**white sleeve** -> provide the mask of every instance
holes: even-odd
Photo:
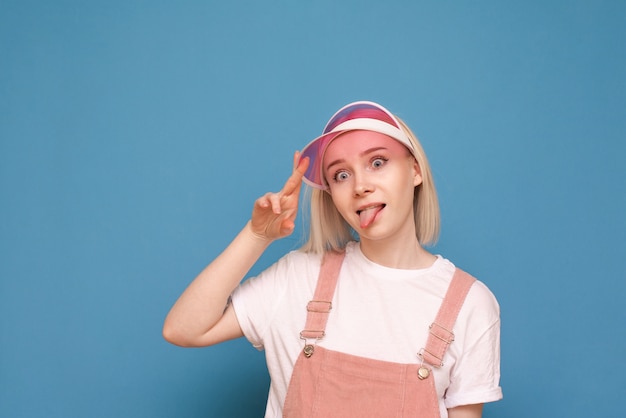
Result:
[[[237,318],[244,335],[253,346],[259,350],[264,349],[263,336],[271,321],[274,311],[285,292],[285,280],[282,280],[280,272],[282,270],[280,266],[282,259],[265,270],[257,276],[246,280],[235,289],[232,295],[232,304]],[[273,303],[266,303],[271,300]]]
[[[490,402],[496,401],[502,398],[502,391],[499,385],[500,377],[500,313],[498,303],[493,295],[483,283],[477,282],[471,292],[472,298],[470,302],[466,322],[467,332],[462,343],[462,350],[451,370],[450,383],[445,395],[445,404],[447,408],[452,408],[457,406]]]

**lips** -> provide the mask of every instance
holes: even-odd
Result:
[[[374,221],[379,212],[387,205],[383,204],[373,204],[371,205],[365,206],[361,208],[356,212],[360,219],[360,227],[365,228],[369,227]]]

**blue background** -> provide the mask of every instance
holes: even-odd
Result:
[[[247,221],[255,197],[280,187],[290,170],[292,153],[318,134],[333,111],[353,100],[377,100],[404,118],[420,137],[432,163],[442,206],[443,232],[434,250],[480,278],[496,293],[502,308],[502,384],[506,398],[485,408],[485,417],[622,417],[626,383],[626,283],[626,47],[626,3],[618,1],[264,1],[0,1],[0,417],[209,417],[262,415],[269,383],[263,357],[243,339],[207,349],[184,349],[168,345],[161,337],[162,321],[173,302],[192,279],[222,249]],[[302,241],[297,235],[273,245],[254,268],[256,273]]]

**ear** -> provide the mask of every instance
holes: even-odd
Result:
[[[416,187],[421,184],[422,184],[423,180],[422,176],[421,169],[416,159],[414,157],[412,158],[413,164],[412,168],[413,170],[413,183],[415,187]]]

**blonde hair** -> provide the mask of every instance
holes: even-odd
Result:
[[[309,212],[304,214],[305,222],[308,214],[309,234],[306,243],[300,248],[303,252],[322,253],[329,250],[339,250],[344,248],[348,242],[355,239],[355,232],[343,218],[337,210],[328,192],[306,186],[303,208],[308,202]],[[412,153],[420,168],[423,183],[415,187],[413,203],[416,229],[416,237],[420,245],[434,245],[438,239],[440,228],[440,213],[438,200],[432,173],[424,151],[417,137],[403,121],[396,116],[398,121],[410,140],[414,148]]]

